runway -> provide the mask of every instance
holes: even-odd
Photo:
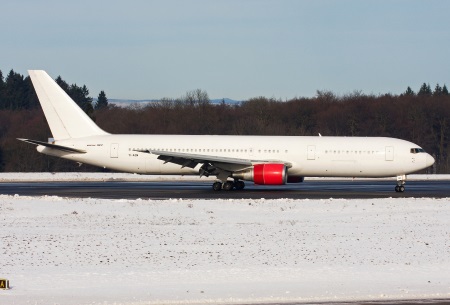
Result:
[[[12,195],[17,194],[23,196],[43,196],[41,195],[68,197],[83,197],[121,199],[168,199],[172,198],[191,199],[258,199],[262,198],[271,199],[283,198],[298,199],[316,199],[339,198],[351,199],[356,198],[372,198],[423,197],[442,198],[450,196],[450,184],[448,180],[421,181],[408,181],[405,193],[398,193],[394,192],[395,181],[379,180],[361,180],[357,181],[345,180],[332,180],[322,181],[312,180],[297,184],[290,184],[279,186],[263,186],[247,183],[245,189],[240,191],[212,191],[211,182],[200,181],[196,182],[188,182],[184,181],[176,182],[52,182],[30,182],[0,183],[0,193]]]

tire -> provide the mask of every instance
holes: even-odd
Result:
[[[234,187],[234,183],[232,181],[228,181],[224,183],[222,187],[223,190],[227,191],[231,191]]]
[[[213,183],[212,187],[214,191],[220,191],[222,188],[222,183],[220,182],[217,182]]]

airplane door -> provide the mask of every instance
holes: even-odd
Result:
[[[307,148],[307,160],[315,160],[315,152],[316,148],[315,145],[309,145]]]
[[[385,151],[385,160],[388,161],[393,161],[394,159],[394,148],[391,146],[386,146]]]
[[[110,149],[110,157],[113,158],[118,158],[118,154],[119,144],[117,143],[112,143]]]

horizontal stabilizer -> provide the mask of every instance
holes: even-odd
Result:
[[[83,154],[87,152],[84,150],[69,147],[53,144],[46,142],[34,140],[19,138],[17,138],[18,140],[29,143],[43,146],[58,150],[71,153],[78,153]]]

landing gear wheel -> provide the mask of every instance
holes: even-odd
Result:
[[[212,187],[214,191],[220,191],[222,188],[222,183],[220,182],[214,182]]]
[[[242,181],[237,181],[236,180],[235,185],[236,190],[240,190],[244,189],[245,185],[246,184]]]
[[[222,187],[223,190],[227,191],[231,191],[234,187],[234,182],[230,181],[228,181],[224,183]]]
[[[398,192],[403,192],[405,191],[405,187],[402,185],[398,185],[395,187],[395,191]]]

